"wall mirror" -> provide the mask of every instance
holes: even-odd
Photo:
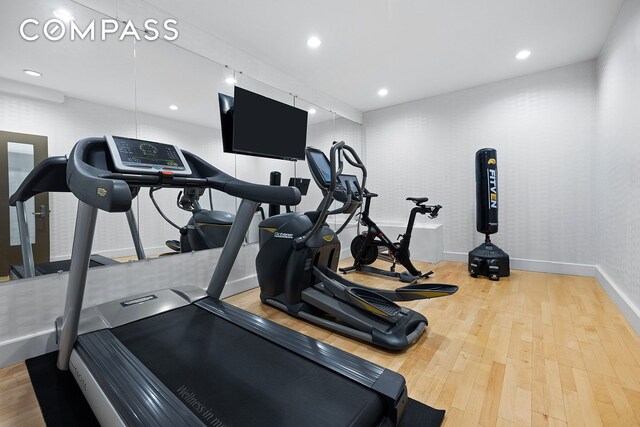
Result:
[[[0,54],[4,60],[0,62],[0,130],[2,134],[0,172],[10,185],[0,191],[0,204],[3,211],[0,220],[4,245],[0,276],[6,276],[10,265],[22,265],[22,259],[17,231],[17,211],[8,206],[8,198],[37,164],[48,157],[67,155],[77,140],[85,137],[108,134],[136,136],[135,105],[135,69],[133,41],[112,39],[100,41],[100,49],[95,49],[95,42],[71,41],[68,21],[62,26],[50,26],[50,32],[58,41],[46,39],[43,27],[58,9],[66,9],[79,27],[86,28],[92,20],[98,22],[106,16],[71,1],[34,0],[27,2],[17,2],[0,15]],[[43,272],[54,272],[69,266],[63,262],[70,258],[77,202],[70,193],[52,192],[25,201],[25,211],[35,263],[59,262],[43,268]],[[98,221],[93,252],[110,259],[135,254],[125,214],[100,213]],[[24,33],[35,40],[28,42],[22,39],[17,24],[28,18],[38,21],[25,26]],[[44,229],[46,238],[39,237]]]
[[[0,131],[8,132],[3,149],[5,172],[14,190],[39,161],[47,157],[68,154],[77,140],[87,136],[111,134],[172,143],[203,158],[229,174],[248,181],[269,184],[272,171],[280,173],[280,185],[288,185],[292,178],[311,178],[306,162],[271,159],[223,152],[218,101],[218,93],[232,96],[236,85],[308,112],[307,144],[328,152],[334,140],[344,140],[362,154],[362,127],[326,109],[169,42],[107,39],[95,50],[93,43],[84,43],[64,37],[55,43],[44,39],[38,26],[28,27],[27,33],[40,34],[39,40],[26,44],[8,23],[0,32],[4,41],[0,51],[8,60],[0,64],[0,96],[3,100],[0,112]],[[186,226],[195,214],[179,207],[180,191],[163,189],[153,193],[160,215],[147,189],[143,189],[134,202],[132,209],[143,250],[147,257],[178,253],[171,241],[180,241],[180,228]],[[70,257],[77,201],[70,193],[50,193],[47,204],[33,198],[26,206],[28,227],[37,262],[66,260]],[[126,215],[99,212],[93,251],[98,256],[123,262],[137,260],[137,255]],[[23,15],[45,23],[59,7],[66,9],[81,29],[91,21],[110,17],[71,1],[38,0],[10,9],[11,16],[3,15],[7,22],[18,22]],[[262,207],[256,214],[245,243],[254,246],[258,240],[258,224],[265,216],[289,210],[302,212],[316,209],[322,197],[320,190],[312,181],[299,206]],[[215,191],[195,196],[199,209],[218,212],[219,219],[229,227],[238,206],[236,198]],[[9,247],[14,253],[10,260],[11,264],[22,263],[15,208],[7,208],[5,213]],[[40,213],[48,219],[49,247],[39,248],[38,229],[43,229]],[[17,135],[44,137],[45,152],[21,140]],[[342,223],[343,218],[331,217],[328,222],[335,227]],[[117,5],[108,12],[116,17],[119,12]],[[27,75],[24,70],[36,71],[40,76]]]

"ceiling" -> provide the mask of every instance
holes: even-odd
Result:
[[[370,110],[591,59],[597,56],[623,0],[340,0],[311,1],[305,0],[228,0],[210,1],[138,0],[174,16],[187,28],[192,25],[268,64],[363,111]],[[218,64],[162,41],[133,44],[131,38],[124,41],[71,42],[67,38],[55,43],[42,39],[32,43],[20,39],[17,28],[24,18],[32,17],[45,21],[52,17],[52,10],[61,7],[70,10],[80,25],[103,16],[70,0],[31,0],[11,3],[0,13],[0,77],[60,91],[68,96],[212,127],[219,127],[217,92],[232,93],[232,87],[224,82],[231,72]],[[293,103],[291,95],[239,74],[237,84],[287,103]],[[296,106],[305,109],[314,108],[319,112],[310,118],[310,123],[331,120],[330,112],[297,99]],[[320,49],[312,50],[306,46],[306,38],[314,33],[323,40]],[[514,60],[515,52],[527,48],[534,53],[527,61]],[[45,75],[39,78],[29,77],[21,71],[26,68],[38,70]],[[390,93],[383,98],[376,95],[380,87],[387,87]],[[172,104],[180,106],[176,112],[167,108]]]
[[[527,74],[595,58],[599,53],[623,0],[287,0],[268,1],[260,0],[215,1],[205,0],[143,0],[183,21],[194,25],[233,46],[361,110],[365,111]],[[309,50],[305,40],[311,35],[319,35],[323,44],[316,50]],[[532,55],[527,61],[516,61],[514,55],[522,49],[532,50]],[[382,99],[376,93],[382,87],[388,88],[389,94]]]
[[[134,43],[131,37],[123,41],[113,37],[103,41],[71,41],[68,37],[56,42],[47,41],[35,27],[30,27],[27,34],[40,34],[40,39],[28,43],[20,37],[18,30],[20,23],[26,18],[34,18],[43,23],[52,18],[54,9],[63,7],[71,12],[81,30],[92,20],[99,20],[105,17],[70,0],[30,0],[22,2],[11,2],[11,7],[3,7],[0,17],[0,78],[58,91],[67,96],[97,103],[215,128],[220,127],[217,93],[233,94],[233,86],[224,81],[233,73],[221,65],[164,41]],[[291,105],[295,102],[291,95],[241,74],[237,76],[237,85]],[[317,113],[308,116],[310,124],[331,120],[333,113],[296,98],[295,106],[307,110],[314,109]],[[23,73],[23,69],[36,70],[44,75],[34,78]],[[169,105],[177,105],[179,110],[169,111]]]

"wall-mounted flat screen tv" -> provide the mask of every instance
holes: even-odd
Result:
[[[219,93],[220,112],[224,151],[257,156],[291,160],[304,160],[306,141],[308,113],[305,111],[236,86],[233,98]]]

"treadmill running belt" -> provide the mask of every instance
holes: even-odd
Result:
[[[207,425],[216,426],[319,426],[376,426],[385,412],[384,402],[375,392],[305,358],[299,356],[230,322],[193,305],[185,307],[112,329],[112,333],[198,417]]]
[[[66,272],[70,270],[71,260],[61,260],[61,261],[51,262],[39,264],[35,265],[36,271],[42,275],[54,274],[60,271]],[[92,260],[90,260],[90,268],[91,268],[103,265]]]

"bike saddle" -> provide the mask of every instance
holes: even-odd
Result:
[[[366,192],[364,195],[365,198],[373,198],[378,197],[378,194],[369,192]]]
[[[417,204],[420,205],[418,204],[426,203],[429,199],[426,197],[415,198],[413,197],[408,197],[406,200],[412,201]]]

